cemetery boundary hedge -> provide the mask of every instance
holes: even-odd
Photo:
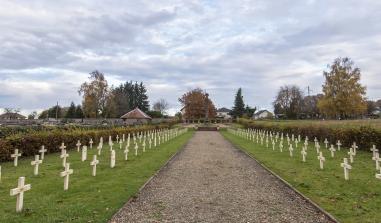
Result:
[[[335,142],[336,145],[337,140],[340,140],[344,147],[350,147],[355,141],[358,146],[360,150],[369,151],[372,146],[376,145],[377,148],[381,149],[381,129],[370,126],[361,125],[353,126],[344,126],[342,127],[325,125],[313,124],[298,124],[294,122],[290,123],[278,123],[275,121],[264,122],[260,121],[256,121],[241,119],[237,122],[245,128],[259,129],[264,130],[276,132],[281,132],[291,134],[300,135],[303,137],[308,136],[309,139],[312,140],[316,137],[322,142],[326,137],[330,142]]]
[[[11,161],[11,155],[15,149],[19,149],[19,152],[22,152],[22,157],[31,156],[39,153],[38,151],[43,144],[48,151],[48,153],[60,152],[59,146],[64,142],[67,150],[77,149],[76,144],[79,139],[83,145],[88,145],[89,140],[93,138],[93,148],[97,147],[99,142],[100,137],[103,137],[104,144],[108,144],[108,138],[111,134],[114,140],[118,134],[121,139],[124,133],[127,139],[128,133],[135,133],[143,131],[166,128],[170,128],[171,124],[162,124],[158,125],[149,125],[137,127],[121,127],[97,130],[98,129],[86,130],[72,130],[66,131],[60,130],[44,131],[13,135],[0,140],[0,161]]]

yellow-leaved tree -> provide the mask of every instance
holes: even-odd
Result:
[[[319,100],[318,105],[319,110],[328,118],[334,118],[343,119],[356,117],[366,112],[367,107],[365,95],[366,93],[366,87],[362,86],[360,82],[361,73],[359,68],[355,67],[353,61],[348,58],[337,58],[332,65],[329,66],[330,70],[329,72],[324,71],[325,82],[323,86],[323,97]]]

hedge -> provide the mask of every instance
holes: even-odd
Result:
[[[335,142],[336,145],[337,140],[340,140],[344,147],[350,147],[355,141],[358,146],[360,150],[370,151],[370,149],[374,144],[379,149],[381,149],[381,129],[375,127],[362,125],[352,126],[344,126],[340,127],[336,126],[313,124],[298,124],[294,122],[292,123],[283,123],[281,124],[274,121],[270,122],[265,122],[240,119],[238,122],[246,128],[258,129],[271,131],[276,132],[280,132],[291,134],[300,135],[303,137],[308,136],[309,139],[312,140],[316,137],[322,142],[326,138],[331,142]]]
[[[21,152],[23,157],[36,155],[43,144],[49,153],[60,152],[59,146],[64,142],[67,150],[76,149],[76,144],[79,139],[83,145],[87,145],[90,139],[93,139],[93,147],[98,145],[100,137],[103,137],[104,142],[107,143],[110,135],[115,138],[118,134],[120,138],[124,134],[133,133],[156,129],[169,128],[170,124],[162,124],[158,125],[149,125],[137,127],[122,127],[98,130],[94,129],[90,130],[71,130],[65,131],[57,129],[58,130],[34,132],[30,133],[13,135],[0,140],[0,161],[11,161],[11,155],[16,148]]]

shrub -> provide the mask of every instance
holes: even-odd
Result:
[[[156,129],[169,128],[170,124],[162,124],[160,125],[149,125],[137,127],[124,127],[101,129],[95,129],[85,130],[81,129],[65,130],[57,129],[49,131],[38,131],[22,134],[12,135],[3,139],[0,139],[0,161],[7,161],[11,160],[11,154],[17,149],[22,152],[22,157],[38,154],[38,151],[43,144],[48,151],[48,153],[58,152],[60,151],[59,147],[63,141],[67,147],[66,150],[75,149],[77,141],[80,140],[83,145],[88,145],[90,138],[93,139],[93,147],[96,147],[99,142],[100,137],[103,137],[104,143],[108,143],[108,137],[111,135],[114,139],[118,134],[120,138],[124,134],[126,135],[138,132]]]
[[[246,128],[249,128],[265,130],[276,132],[280,132],[291,134],[300,135],[303,137],[308,136],[309,140],[313,140],[316,136],[321,142],[326,138],[332,143],[336,144],[337,140],[340,140],[344,147],[350,147],[355,141],[358,146],[360,150],[364,150],[369,151],[372,146],[375,145],[380,149],[381,147],[381,129],[373,126],[359,125],[348,125],[344,126],[324,124],[319,124],[319,122],[307,122],[303,123],[293,122],[277,122],[273,121],[265,122],[240,119],[238,122]]]

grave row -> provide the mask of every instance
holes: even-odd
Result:
[[[256,129],[237,129],[229,128],[227,131],[235,135],[269,148],[271,142],[272,150],[276,150],[276,146],[280,152],[283,152],[283,149],[286,145],[288,148],[289,156],[293,158],[294,150],[300,146],[301,146],[300,151],[302,158],[302,162],[306,162],[306,158],[308,153],[309,140],[306,136],[303,143],[301,135],[296,136],[292,133],[291,138],[288,134],[284,134],[281,132],[275,132],[267,131]],[[355,155],[356,157],[358,147],[355,141],[347,152],[348,157],[343,158],[343,162],[339,166],[343,168],[344,178],[345,180],[349,180],[349,172],[352,168],[352,163],[354,163]],[[371,158],[375,163],[375,169],[380,172],[375,174],[375,179],[381,179],[381,171],[380,165],[381,159],[378,150],[374,144],[373,147],[369,150],[373,153]],[[325,149],[329,151],[331,157],[334,158],[336,151],[340,151],[343,147],[339,139],[336,143],[331,143],[325,138],[323,142]],[[313,141],[317,156],[317,161],[318,159],[320,169],[324,169],[324,163],[326,160],[323,154],[322,149],[320,145],[320,141],[315,137]]]
[[[129,148],[133,143],[134,155],[138,157],[138,151],[141,147],[142,154],[148,149],[155,149],[161,144],[169,141],[180,135],[186,133],[187,129],[181,129],[177,128],[175,129],[149,130],[151,131],[128,134],[127,138],[123,133],[122,137],[116,136],[116,140],[115,143],[110,135],[108,139],[108,143],[110,150],[110,168],[114,168],[116,164],[116,154],[115,150],[117,145],[122,150],[124,145],[124,160],[128,161]],[[74,174],[74,170],[70,168],[70,163],[67,162],[69,154],[63,141],[59,147],[61,151],[59,156],[62,161],[62,165],[64,170],[58,175],[64,179],[64,189],[65,191],[69,189],[69,183],[70,175]],[[25,177],[23,176],[18,178],[18,183],[17,187],[10,190],[10,196],[16,196],[16,212],[21,212],[23,208],[23,202],[24,192],[25,192],[31,189],[31,184],[25,185]],[[39,166],[43,164],[44,156],[48,152],[43,144],[38,154],[36,154],[31,162],[31,166],[33,166],[33,171],[34,175],[39,175]],[[97,149],[97,155],[93,155],[93,158],[90,162],[92,176],[95,177],[97,172],[97,166],[100,162],[97,158],[102,155],[102,151],[104,143],[103,137],[100,137]],[[81,161],[84,162],[87,160],[88,148],[92,150],[94,142],[93,139],[89,139],[88,145],[83,145],[79,140],[76,144],[77,152],[81,152]],[[17,148],[11,156],[15,169],[18,165],[18,161],[22,154]],[[0,183],[1,181],[1,165],[0,167]]]

